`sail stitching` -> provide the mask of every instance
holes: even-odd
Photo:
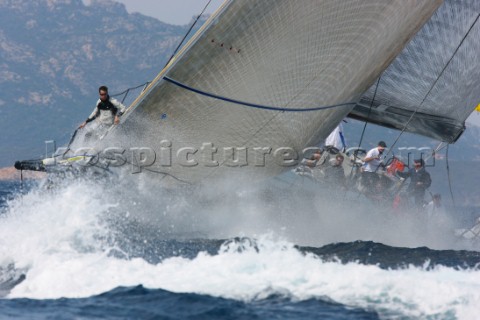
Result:
[[[458,52],[480,18],[480,14],[478,14],[475,20],[463,38],[459,44],[451,57],[442,70],[430,89],[425,96],[423,100],[416,108],[412,114],[402,130],[393,144],[390,150],[393,150],[393,148],[399,140],[416,114],[427,99],[430,94],[453,60]],[[387,155],[391,152],[389,151]]]
[[[477,17],[465,35],[460,43],[455,50],[455,51],[450,59],[445,65],[445,66],[440,73],[428,92],[427,93],[423,99],[423,100],[417,107],[410,117],[400,133],[397,138],[393,144],[391,149],[389,150],[392,150],[394,145],[396,144],[405,131],[412,120],[414,116],[415,116],[427,99],[431,92],[445,72],[452,61],[455,57],[470,33],[475,25],[477,24],[479,17],[480,19],[480,14],[478,14]],[[389,151],[387,155],[391,153]]]
[[[463,38],[459,44],[451,57],[444,67],[434,83],[431,87],[430,89],[421,103],[420,106],[424,103],[438,82],[445,72],[447,68],[448,68],[460,49],[467,38],[470,34],[472,30],[477,23],[480,17],[480,14],[478,14],[475,20]]]
[[[281,114],[282,113],[276,113],[276,114],[262,126],[249,138],[247,142],[243,143],[243,147],[244,146],[262,130],[271,122]],[[213,171],[206,176],[209,177],[214,174],[214,172],[221,166],[218,166],[212,170]],[[222,165],[224,165],[228,160],[229,159],[225,159],[221,164]]]

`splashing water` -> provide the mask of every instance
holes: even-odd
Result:
[[[7,297],[43,299],[64,297],[71,298],[88,297],[109,291],[120,286],[130,287],[140,285],[152,289],[161,289],[177,293],[195,293],[247,302],[260,301],[276,294],[295,302],[311,299],[327,299],[352,307],[375,311],[383,317],[407,317],[420,318],[431,317],[470,319],[475,318],[480,297],[479,271],[474,268],[461,269],[439,266],[432,268],[417,266],[395,269],[387,269],[355,262],[326,261],[311,253],[301,251],[290,241],[282,240],[286,233],[272,231],[268,236],[207,243],[200,239],[182,243],[171,252],[162,250],[166,236],[172,238],[172,233],[151,233],[152,228],[141,227],[135,228],[128,227],[130,223],[141,221],[140,216],[152,214],[144,212],[151,207],[138,199],[135,205],[123,193],[107,184],[84,181],[75,181],[49,191],[35,189],[10,201],[0,220],[0,267],[25,274],[25,279],[11,289]],[[178,201],[166,196],[157,200],[158,221],[154,224],[153,229],[165,219],[168,230],[182,219],[167,218],[179,211],[193,209],[181,201],[161,206],[161,201]],[[263,208],[257,204],[248,207],[245,214],[250,217]],[[133,251],[132,247],[135,236],[138,241],[137,246],[145,250]],[[186,231],[193,224],[190,220],[181,230]],[[193,225],[203,227],[205,233],[208,222]],[[146,248],[157,248],[159,251],[150,251],[146,257]],[[231,227],[229,232],[239,232],[243,229]],[[231,219],[236,224],[240,223],[239,217]],[[248,235],[246,223],[242,232]],[[231,214],[242,210],[230,210],[227,214]],[[223,204],[215,209],[226,210]],[[126,198],[130,204],[124,208]],[[259,234],[260,227],[252,232]],[[191,249],[192,254],[182,254]],[[220,226],[226,226],[225,220]]]

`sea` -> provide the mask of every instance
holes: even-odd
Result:
[[[292,184],[280,191],[280,182],[272,182],[276,185],[254,190],[214,186],[213,190],[159,189],[147,181],[100,181],[63,179],[59,181],[0,181],[0,319],[480,319],[480,245],[472,240],[459,239],[446,231],[467,222],[455,222],[437,232],[434,226],[419,214],[404,213],[393,215],[387,208],[363,205],[364,201],[353,195],[321,197],[313,188],[301,189]]]

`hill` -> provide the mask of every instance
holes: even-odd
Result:
[[[112,93],[152,80],[162,68],[187,30],[187,26],[173,26],[140,14],[128,14],[123,4],[112,1],[93,1],[87,6],[80,0],[0,0],[0,144],[2,148],[0,159],[0,167],[12,165],[15,160],[34,158],[44,153],[44,140],[56,139],[59,144],[65,143],[74,129],[93,109],[97,96],[97,88],[106,83]]]

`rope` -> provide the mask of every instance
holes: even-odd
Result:
[[[127,89],[122,92],[111,95],[111,97],[115,97],[119,96],[124,95],[122,100],[121,103],[123,104],[126,99],[128,95],[131,90],[135,90],[141,87],[145,87],[144,88],[150,84],[150,81],[148,81],[144,83],[135,87],[132,87]]]
[[[76,136],[79,129],[77,128],[72,135],[71,139],[70,139],[65,152],[62,155],[62,157],[66,155],[65,154],[70,150],[70,147],[74,140]]]
[[[128,161],[127,159],[125,162],[126,163],[136,167],[140,169],[141,170],[143,170],[158,174],[162,174],[163,175],[162,179],[163,179],[168,176],[180,182],[188,185],[192,185],[192,184],[188,182],[178,178],[171,174],[164,172],[158,171],[144,167],[138,165]]]
[[[186,90],[208,97],[215,99],[220,100],[231,103],[259,109],[275,111],[288,112],[304,112],[324,110],[344,106],[356,105],[356,102],[351,102],[333,105],[317,107],[307,108],[302,109],[296,108],[285,108],[269,106],[261,105],[228,98],[210,93],[188,86],[182,83],[172,79],[166,76],[162,77],[166,81]]]
[[[148,167],[143,167],[133,163],[126,160],[125,163],[136,167],[140,169],[141,170],[143,170],[158,174],[161,174],[165,177],[161,178],[163,179],[168,176],[182,183],[189,185],[191,185],[192,184],[188,182],[180,179],[171,174],[164,172],[162,172],[147,168]],[[99,161],[95,162],[97,163],[88,163],[88,166],[90,166],[101,169],[107,172],[112,173],[108,165],[105,167],[98,165]],[[99,160],[100,158],[99,154],[95,155],[90,155],[85,153],[81,156],[85,157],[89,157],[93,158],[98,157]]]
[[[449,145],[447,145],[446,154],[446,161],[447,175],[449,186],[450,193],[454,207],[456,207],[456,205],[452,188],[451,178],[450,174],[449,157]]]
[[[171,174],[164,172],[157,171],[144,167],[142,167],[142,170],[145,170],[153,173],[165,175],[164,176],[163,178],[167,177],[167,176],[172,178],[177,181],[183,183],[187,185],[193,185],[190,182],[186,181],[183,180],[178,178]]]
[[[132,87],[125,90],[119,93],[117,93],[109,96],[114,97],[119,96],[129,92],[130,90],[134,90],[140,88],[140,87],[148,85],[151,82],[149,81],[148,81],[144,83],[135,87]]]
[[[425,157],[424,161],[426,162],[431,158],[435,156],[435,154],[447,147],[448,147],[448,144],[445,144],[445,146],[441,146],[445,143],[444,142],[440,142],[436,149],[433,150],[431,154]]]

